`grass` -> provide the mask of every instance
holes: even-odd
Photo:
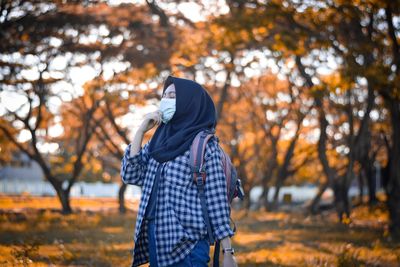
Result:
[[[59,206],[57,199],[49,197],[11,196],[0,196],[0,266],[130,266],[133,243],[133,234],[138,202],[128,202],[129,211],[124,215],[117,213],[117,202],[113,199],[73,199],[72,203],[75,213],[68,215],[61,215],[57,210]],[[237,252],[236,258],[240,266],[400,266],[400,244],[387,241],[387,212],[382,204],[371,210],[365,206],[357,207],[352,213],[351,223],[345,226],[336,222],[335,214],[330,212],[317,216],[308,217],[299,212],[284,213],[280,212],[256,212],[232,211],[232,217],[238,229],[232,240]]]

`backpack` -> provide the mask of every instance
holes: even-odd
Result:
[[[218,267],[219,265],[219,260],[220,242],[214,240],[205,199],[204,187],[206,182],[206,173],[204,167],[204,156],[207,143],[214,136],[218,142],[218,146],[222,156],[221,159],[226,179],[227,189],[227,195],[228,203],[231,204],[232,200],[237,197],[243,200],[244,192],[241,183],[241,181],[237,175],[236,170],[231,161],[229,156],[225,152],[219,144],[219,140],[215,133],[215,129],[210,130],[203,130],[197,134],[192,143],[190,150],[190,164],[192,171],[194,181],[198,189],[202,210],[203,217],[207,227],[207,231],[209,242],[213,246],[215,241],[213,266]],[[236,232],[236,225],[234,224],[233,232]],[[229,208],[229,215],[231,211]]]

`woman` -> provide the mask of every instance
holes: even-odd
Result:
[[[142,187],[142,194],[135,227],[133,261],[131,266],[138,266],[149,261],[151,267],[179,266],[208,266],[210,246],[207,237],[207,229],[203,219],[200,201],[189,164],[190,145],[198,132],[205,129],[211,129],[216,127],[216,115],[214,103],[204,88],[197,83],[190,80],[169,76],[165,81],[159,110],[146,115],[134,138],[133,142],[126,148],[121,167],[121,176],[124,183],[137,185]],[[204,158],[207,177],[205,188],[206,202],[214,238],[221,241],[224,256],[223,267],[237,266],[231,247],[230,239],[234,234],[230,227],[229,210],[226,194],[226,183],[216,139],[212,137],[207,144]],[[156,126],[158,126],[150,141],[141,147],[144,133]]]

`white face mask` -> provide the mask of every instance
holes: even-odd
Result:
[[[172,118],[176,110],[176,99],[174,98],[162,98],[160,102],[159,110],[160,110],[162,114],[162,120],[164,124],[168,123]]]

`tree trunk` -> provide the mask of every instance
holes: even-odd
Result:
[[[263,192],[260,198],[260,209],[263,205],[267,211],[269,208],[269,202],[268,198],[269,188],[268,186],[264,186],[263,188]]]
[[[319,211],[319,205],[321,198],[323,194],[329,186],[329,182],[327,181],[320,186],[318,191],[316,195],[313,199],[310,205],[309,210],[311,213],[312,214],[317,214]]]
[[[320,129],[320,135],[319,140],[317,145],[318,155],[319,160],[322,166],[327,179],[326,181],[320,189],[318,194],[314,198],[312,202],[311,209],[312,212],[315,212],[319,210],[318,206],[323,193],[328,188],[333,185],[336,175],[337,177],[336,170],[332,168],[329,164],[328,158],[326,153],[326,149],[327,135],[326,130],[328,126],[328,122],[326,119],[324,110],[322,104],[322,99],[315,98],[315,102],[318,109],[318,113]]]
[[[249,191],[248,193],[243,187],[244,191],[244,198],[241,204],[241,207],[246,210],[250,210],[251,204],[251,200],[249,195]]]
[[[388,196],[387,203],[389,211],[390,223],[389,229],[392,237],[396,239],[400,239],[400,175],[400,107],[398,102],[396,99],[392,99],[389,106],[390,108],[392,124],[392,145],[390,151],[389,182],[388,180],[387,188]]]
[[[277,153],[276,140],[277,139],[273,140],[271,156],[270,156],[268,161],[266,165],[267,166],[265,170],[264,170],[262,182],[263,189],[263,193],[261,199],[261,204],[263,204],[266,210],[269,210],[270,206],[269,205],[268,195],[269,191],[269,181],[271,180],[277,165],[276,158],[277,160]]]
[[[299,133],[302,122],[305,117],[305,115],[301,115],[297,123],[297,129],[295,135],[295,136],[291,141],[289,147],[286,152],[285,154],[284,161],[280,167],[279,169],[275,186],[275,192],[273,200],[272,209],[276,209],[278,207],[279,201],[279,194],[280,190],[283,185],[285,180],[287,179],[289,175],[288,171],[290,164],[292,158],[293,158],[295,146],[296,146],[299,137]]]
[[[340,177],[333,182],[334,200],[335,208],[337,213],[339,222],[343,222],[344,216],[345,215],[346,215],[348,219],[350,217],[350,213],[348,197],[348,189],[345,182],[347,180],[344,178],[340,179]]]
[[[70,191],[67,189],[65,190],[61,188],[57,188],[56,190],[57,194],[58,197],[62,206],[62,214],[70,214],[72,213],[72,209],[70,205],[70,197],[69,199]]]
[[[342,180],[338,182],[339,184],[339,194],[335,194],[335,197],[339,196],[339,199],[335,202],[337,203],[341,202],[340,203],[337,208],[337,211],[340,218],[343,219],[343,214],[345,214],[349,219],[350,215],[350,204],[348,194],[350,185],[354,177],[354,164],[355,160],[354,155],[354,150],[352,146],[350,146],[350,155],[348,156],[349,160],[349,164],[348,164],[346,173]]]
[[[326,177],[326,188],[322,187],[320,191],[317,195],[312,201],[314,210],[317,210],[316,207],[323,193],[328,187],[332,185],[337,175],[336,170],[332,168],[329,164],[328,158],[326,152],[326,145],[328,137],[326,131],[329,124],[327,120],[323,105],[323,95],[314,94],[314,101],[318,111],[318,120],[319,124],[320,134],[317,146],[319,160],[323,168],[323,172],[325,173]],[[301,75],[305,80],[305,85],[310,89],[314,86],[312,79],[310,75],[306,73],[305,68],[301,61],[301,57],[296,55],[295,61],[299,71]]]
[[[122,183],[119,189],[118,196],[119,208],[119,212],[122,214],[126,213],[125,199],[124,196],[127,186],[127,184],[123,183]]]
[[[374,82],[369,79],[368,82],[368,91],[367,106],[363,120],[362,118],[360,129],[356,138],[356,158],[362,167],[362,171],[365,175],[365,180],[362,180],[367,182],[368,194],[368,201],[370,205],[376,203],[376,183],[374,178],[373,169],[375,158],[375,156],[370,156],[371,144],[371,135],[369,131],[369,126],[371,122],[370,117],[370,112],[374,106],[375,96],[373,86]],[[372,59],[369,60],[372,61]]]
[[[392,131],[392,142],[389,153],[390,164],[389,169],[389,180],[387,186],[387,191],[388,195],[387,202],[389,213],[390,223],[389,228],[392,238],[400,240],[400,160],[400,100],[398,92],[399,92],[400,62],[400,47],[396,33],[396,28],[393,22],[393,10],[395,10],[395,1],[386,0],[386,4],[385,11],[388,33],[392,44],[393,62],[396,66],[394,82],[390,87],[390,91],[388,92],[382,91],[386,103],[390,112]]]
[[[368,203],[369,205],[373,205],[377,203],[376,192],[376,178],[374,172],[373,163],[368,157],[364,157],[366,158],[361,161],[362,165],[363,171],[364,172],[367,184],[368,192]]]
[[[276,182],[275,186],[275,190],[273,198],[273,200],[270,206],[270,210],[276,210],[278,206],[279,202],[279,194],[282,184],[282,180],[280,179]]]
[[[228,91],[231,81],[231,72],[232,71],[228,70],[227,75],[227,77],[224,85],[220,93],[219,99],[217,104],[216,107],[217,121],[219,121],[221,119],[223,110],[223,106],[226,101],[227,101],[228,97]],[[232,56],[232,60],[233,62],[233,58]]]
[[[63,187],[63,183],[58,180],[53,176],[51,175],[49,170],[45,164],[43,168],[42,166],[42,170],[44,170],[44,173],[46,178],[50,183],[53,187],[55,189],[56,193],[61,205],[61,213],[64,214],[70,214],[72,213],[72,209],[70,205],[70,197],[69,199],[71,186],[67,186],[64,190]],[[44,162],[40,161],[38,161],[40,165],[40,163],[44,164]]]
[[[366,176],[364,172],[362,170],[357,177],[358,179],[359,193],[359,197],[358,195],[359,199],[359,204],[362,204],[363,203],[364,193],[364,179],[365,181],[364,177]]]

